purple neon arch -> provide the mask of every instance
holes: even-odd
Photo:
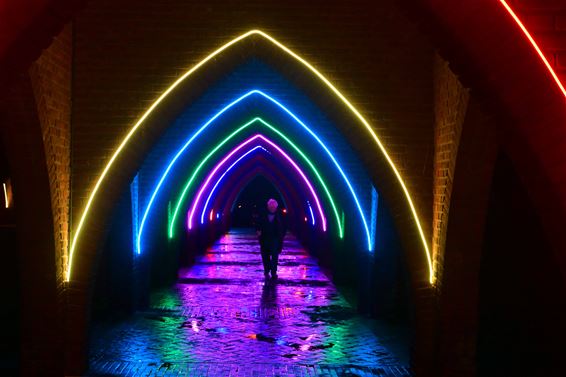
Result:
[[[306,176],[292,158],[287,155],[283,150],[274,143],[262,135],[255,135],[241,144],[232,151],[224,160],[219,163],[211,174],[209,174],[208,178],[198,191],[199,195],[194,200],[188,215],[189,219],[194,218],[194,215],[199,204],[200,199],[205,191],[208,185],[215,174],[233,155],[250,142],[254,141],[255,139],[260,138],[278,151],[295,169],[309,189],[314,199],[318,204],[318,211],[323,222],[326,220],[320,201],[312,185]],[[248,154],[252,151],[258,149],[259,145],[253,148],[252,148],[244,155]],[[264,150],[266,152],[270,154],[268,151]],[[322,228],[325,232],[326,229]],[[191,218],[191,213],[193,217]],[[190,225],[192,226],[192,221]]]
[[[237,165],[250,154],[258,150],[264,148],[258,145],[247,152],[241,156],[227,168],[214,185],[207,198],[201,213],[201,224],[203,224],[206,213],[206,210],[214,192],[220,183],[227,174]]]
[[[280,147],[266,137],[260,134],[256,134],[241,143],[237,146],[220,162],[214,168],[200,188],[188,214],[187,226],[189,230],[192,229],[194,213],[203,193],[207,188],[217,171],[235,154],[246,146],[258,139],[263,141],[268,144],[280,153],[293,167],[299,174],[309,189],[316,203],[321,220],[323,232],[327,230],[326,223],[326,219],[319,199],[312,185],[304,173],[291,157],[284,152]]]
[[[270,159],[266,159],[264,155],[256,155],[252,159],[242,162],[242,166],[228,178],[229,182],[235,181],[233,187],[236,190],[226,189],[222,186],[219,190],[218,194],[212,200],[211,208],[216,208],[216,212],[225,215],[227,207],[231,207],[230,203],[234,203],[245,186],[256,176],[263,176],[275,186],[285,200],[288,215],[292,214],[301,220],[307,213],[302,206],[294,206],[290,204],[303,203],[302,195],[296,187],[286,175],[282,172],[278,163]]]
[[[207,208],[209,208],[209,205],[213,197],[214,193],[219,186],[222,181],[228,174],[234,168],[241,163],[245,163],[241,161],[243,160],[252,153],[260,149],[265,153],[272,155],[269,151],[262,147],[258,145],[239,157],[235,162],[230,165],[218,179],[210,191],[201,212],[200,220],[201,219],[200,223],[203,224],[206,217],[207,212]],[[214,209],[214,205],[211,205],[210,207]]]

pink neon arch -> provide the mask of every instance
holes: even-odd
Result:
[[[233,156],[239,151],[243,149],[243,148],[256,140],[261,140],[269,145],[279,152],[293,167],[299,174],[309,189],[315,201],[321,219],[323,232],[327,230],[326,223],[326,219],[319,199],[312,185],[304,173],[291,157],[287,155],[284,151],[273,142],[261,134],[256,134],[243,142],[233,149],[221,162],[217,164],[208,176],[198,192],[194,200],[188,215],[187,225],[189,230],[192,229],[194,213],[203,193],[207,188],[210,182],[219,169]]]

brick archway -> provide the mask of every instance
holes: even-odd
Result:
[[[391,162],[384,157],[376,144],[367,144],[367,132],[362,126],[352,127],[350,125],[359,123],[358,115],[344,104],[336,95],[329,90],[327,85],[305,67],[303,63],[286,54],[276,45],[261,35],[253,35],[248,39],[243,40],[237,45],[228,50],[209,67],[204,65],[198,75],[188,76],[177,84],[168,96],[164,97],[154,111],[143,118],[143,132],[131,133],[127,142],[113,161],[112,169],[108,169],[105,179],[99,181],[98,192],[103,192],[105,201],[93,200],[88,217],[84,217],[83,229],[84,233],[78,238],[71,277],[69,284],[70,290],[78,294],[70,297],[78,301],[73,307],[87,311],[90,286],[93,278],[95,261],[99,252],[100,240],[106,231],[106,225],[111,209],[119,194],[133,177],[156,140],[156,136],[163,133],[176,113],[204,92],[211,81],[231,71],[233,67],[252,56],[259,58],[276,67],[292,77],[301,77],[299,88],[308,93],[318,93],[314,97],[321,108],[330,108],[329,115],[343,125],[342,133],[348,135],[347,141],[357,152],[367,171],[371,172],[371,179],[376,182],[381,194],[388,203],[395,216],[405,250],[413,288],[416,306],[421,308],[431,297],[425,293],[430,287],[430,270],[421,237],[415,221],[410,204],[396,174],[391,167]],[[78,331],[87,324],[84,313],[82,319],[73,320],[73,330],[69,329],[74,340],[71,347],[76,350],[84,349],[84,330]],[[81,315],[78,311],[70,316]],[[82,359],[77,356],[74,360]]]
[[[234,65],[250,56],[259,56],[275,66],[285,66],[286,71],[293,69],[293,75],[302,75],[305,89],[323,91],[319,97],[324,97],[324,101],[334,101],[334,113],[341,113],[343,120],[350,124],[358,122],[357,115],[343,104],[316,75],[306,69],[301,62],[282,52],[280,48],[260,34],[240,40],[237,45],[226,50],[227,57],[222,54],[222,59],[217,59],[210,71],[207,66],[203,66],[200,72],[177,81],[174,88],[153,107],[154,111],[145,115],[137,125],[144,128],[145,134],[131,132],[128,139],[122,142],[123,153],[112,160],[113,166],[108,165],[104,172],[109,174],[99,180],[98,192],[104,192],[106,198],[112,197],[114,189],[123,185],[115,183],[117,172],[131,172],[144,158],[144,150],[150,149],[156,134],[163,132],[169,122],[163,120],[190,101],[178,98],[192,98],[200,91],[204,90],[202,81],[209,81],[221,72],[229,72]],[[398,225],[407,250],[411,250],[407,257],[415,286],[423,286],[429,280],[430,274],[426,256],[412,210],[399,183],[396,171],[393,171],[387,159],[380,157],[381,153],[376,145],[372,148],[366,144],[367,134],[360,128],[356,134],[349,129],[351,137],[348,141],[362,157],[363,162],[368,163],[367,170],[372,172],[372,179],[379,182],[391,182],[380,190],[395,212],[399,214],[396,218],[400,221]],[[71,251],[77,250],[72,264],[71,285],[74,280],[83,281],[91,274],[88,270],[92,264],[90,260],[96,255],[97,233],[89,231],[79,237],[75,234],[77,241],[72,244]],[[112,199],[101,204],[92,193],[89,199],[94,216],[82,214],[79,221],[80,229],[103,229],[105,221],[100,213],[106,212],[111,205]],[[134,172],[119,175],[121,180],[130,180]],[[152,130],[150,135],[146,130]]]
[[[409,7],[426,10],[415,18],[429,29],[433,41],[442,47],[441,52],[451,63],[452,69],[460,75],[465,84],[484,97],[484,105],[503,119],[500,126],[501,140],[518,167],[522,178],[528,183],[529,192],[535,199],[538,211],[542,214],[546,229],[563,269],[566,264],[561,250],[565,250],[566,240],[559,225],[564,223],[566,209],[565,202],[566,195],[563,184],[563,133],[560,127],[565,123],[564,107],[562,102],[555,98],[556,91],[549,84],[544,72],[526,68],[537,67],[540,63],[530,55],[528,46],[515,46],[509,42],[521,39],[516,32],[505,35],[505,31],[515,30],[499,9],[495,8],[499,4],[482,0],[462,2],[457,7],[450,2],[439,3],[425,0],[419,1],[406,1]],[[477,43],[478,40],[488,40],[493,43]],[[521,83],[525,82],[533,84],[528,88]],[[475,28],[477,24],[485,25],[481,29]],[[85,175],[98,173],[95,169]],[[35,55],[42,48],[36,46]],[[423,199],[424,207],[429,203]],[[77,190],[79,197],[84,193]],[[456,171],[465,171],[458,167]]]

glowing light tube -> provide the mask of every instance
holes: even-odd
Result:
[[[179,198],[176,203],[175,209],[170,219],[168,230],[169,238],[172,238],[174,233],[173,230],[182,204],[187,193],[198,173],[207,161],[227,142],[255,122],[270,129],[287,142],[304,160],[312,169],[325,191],[329,199],[333,209],[337,224],[340,238],[343,238],[343,229],[337,209],[333,199],[324,181],[317,170],[307,156],[280,131],[260,118],[254,118],[232,133],[212,150],[198,165],[191,177],[185,186]],[[239,99],[247,98],[250,93],[258,94],[262,92],[255,90],[244,95]],[[140,234],[144,229],[140,228]],[[232,104],[236,102],[235,100]]]
[[[566,98],[566,89],[548,61],[544,55],[536,42],[522,22],[505,0],[500,0],[500,2],[518,25],[529,41],[539,56],[559,88],[564,96]]]
[[[201,224],[205,223],[202,215],[206,213],[208,203],[213,196],[217,188],[223,179],[225,175],[231,171],[237,164],[241,163],[241,160],[252,151],[250,151],[240,158],[230,166],[218,180],[211,191],[207,199],[207,202],[201,213]],[[223,205],[221,205],[217,212],[223,212]],[[262,147],[263,151],[268,154],[271,155],[269,151]],[[279,192],[284,199],[286,196]],[[286,204],[289,200],[283,199]],[[286,210],[284,207],[283,211],[285,214]],[[277,190],[277,187],[274,183],[274,185]],[[258,169],[256,168],[254,171]]]
[[[282,132],[272,125],[266,122],[260,118],[254,118],[257,120],[258,124],[267,128],[276,134],[288,144],[291,148],[297,152],[297,153],[310,168],[318,179],[318,181],[324,190],[327,197],[330,203],[335,217],[340,239],[342,239],[344,235],[343,227],[340,220],[340,216],[337,209],[335,202],[325,182],[321,176],[318,170],[312,162],[300,148],[295,144]],[[206,204],[203,212],[206,210],[207,206]]]
[[[9,207],[9,202],[7,188],[6,183],[3,183],[3,188],[5,203],[5,208],[8,209]]]
[[[310,204],[311,203],[307,201],[307,203],[310,213],[312,221],[312,225],[314,226],[315,224],[315,220],[312,208]]]
[[[261,134],[256,134],[243,142],[236,147],[218,164],[214,168],[207,178],[196,196],[188,216],[188,228],[192,230],[192,222],[195,210],[196,207],[203,193],[216,173],[230,158],[247,145],[259,139],[268,144],[280,153],[293,167],[299,174],[309,189],[314,199],[321,218],[323,231],[326,231],[326,219],[319,199],[312,185],[304,173],[291,157],[286,154],[283,150],[270,140]]]
[[[252,164],[247,165],[235,171],[236,174],[231,178],[235,180],[234,190],[224,190],[220,187],[219,194],[214,197],[211,205],[217,208],[217,212],[233,211],[236,206],[238,197],[247,185],[257,176],[263,176],[269,181],[282,198],[283,212],[287,213],[290,203],[298,203],[302,201],[299,198],[299,193],[296,187],[290,187],[291,181],[281,172],[279,167],[273,162],[266,159],[260,162],[256,161]]]
[[[66,280],[70,282],[76,248],[81,235],[82,229],[88,216],[92,205],[97,197],[98,192],[107,175],[110,171],[115,161],[147,118],[159,105],[167,97],[184,81],[196,72],[208,62],[216,57],[226,50],[251,36],[256,36],[264,38],[301,64],[314,75],[351,111],[372,138],[393,171],[401,187],[412,212],[414,222],[417,228],[428,263],[430,284],[434,284],[435,275],[428,243],[423,231],[418,214],[406,185],[402,178],[393,161],[370,124],[347,98],[319,71],[307,61],[278,41],[269,35],[259,30],[250,30],[218,48],[204,58],[181,76],[157,98],[133,126],[121,142],[99,176],[90,194],[80,217],[70,245],[69,256],[69,262],[66,273]]]
[[[216,189],[226,175],[242,160],[249,155],[259,149],[267,150],[260,146],[256,146],[250,150],[240,157],[233,163],[227,168],[217,181],[211,190],[208,196],[203,209],[201,213],[201,224],[204,224],[204,220],[207,208],[210,201]]]
[[[282,104],[273,98],[259,90],[252,90],[229,104],[218,113],[211,118],[212,119],[218,118],[219,114],[222,114],[229,108],[253,94],[259,95],[276,105],[281,109],[300,125],[308,134],[316,140],[330,158],[346,184],[355,203],[366,233],[368,250],[372,251],[372,244],[368,225],[359,200],[353,187],[344,171],[332,153],[317,135],[291,111]],[[178,201],[169,226],[169,237],[173,238],[173,227],[178,215],[181,203]],[[198,133],[202,132],[203,128],[210,125],[210,119],[204,126],[199,129]],[[189,184],[180,196],[185,197]],[[338,224],[340,223],[338,213],[336,209],[335,214]],[[340,230],[340,237],[343,237],[343,232]],[[140,230],[143,231],[143,221]],[[342,229],[341,224],[337,228]]]

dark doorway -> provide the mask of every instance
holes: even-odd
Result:
[[[261,175],[258,175],[248,183],[240,193],[233,204],[231,213],[232,217],[232,227],[253,227],[253,217],[258,213],[265,210],[266,203],[269,198],[273,198],[277,200],[279,204],[279,208],[283,209],[285,205],[281,195],[271,182]]]

